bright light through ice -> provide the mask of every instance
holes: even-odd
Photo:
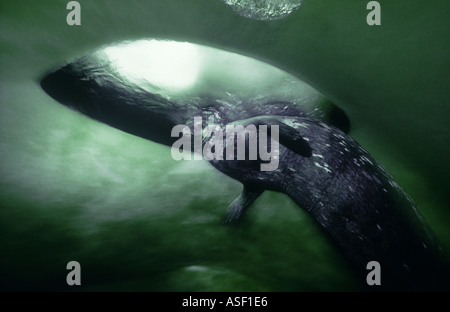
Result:
[[[200,67],[200,59],[198,49],[196,45],[185,42],[164,41],[154,40],[140,40],[115,46],[111,46],[104,49],[104,52],[120,74],[134,83],[140,84],[146,81],[151,84],[159,88],[180,90],[191,86],[196,82]]]

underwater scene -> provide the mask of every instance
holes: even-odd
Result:
[[[450,70],[449,1],[435,0],[432,5],[417,0],[341,1],[323,0],[94,0],[28,0],[14,1],[0,0],[0,291],[285,292],[425,291],[450,289],[450,197],[448,191],[450,140]],[[229,126],[247,128],[243,152],[254,159],[239,159],[239,134],[229,143]]]

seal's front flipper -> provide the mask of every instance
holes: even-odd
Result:
[[[302,133],[303,128],[307,126],[306,121],[304,121],[300,118],[285,116],[259,116],[235,122],[246,126],[252,124],[258,126],[278,126],[279,135],[278,142],[302,157],[312,157],[312,149],[308,141],[303,138]],[[273,137],[271,128],[269,135]]]
[[[312,151],[311,147],[307,141],[302,137],[298,130],[282,122],[278,123],[279,129],[279,142],[286,147],[296,153],[302,156],[307,157],[312,157]]]
[[[227,214],[226,214],[224,222],[229,223],[237,221],[242,215],[247,208],[262,194],[264,190],[259,188],[244,185],[243,191],[230,205],[227,210]]]

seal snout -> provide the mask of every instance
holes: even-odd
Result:
[[[40,84],[43,90],[53,98],[63,104],[67,105],[68,100],[73,99],[76,95],[76,91],[73,86],[76,86],[76,77],[67,70],[68,65],[55,71],[51,72],[46,75],[41,79]]]

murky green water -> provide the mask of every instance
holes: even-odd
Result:
[[[220,1],[82,1],[82,27],[66,25],[66,1],[0,1],[0,290],[73,290],[66,283],[66,263],[72,260],[80,261],[82,269],[82,285],[74,290],[107,290],[244,291],[358,290],[359,284],[346,262],[307,214],[284,195],[268,191],[259,198],[240,226],[224,226],[220,221],[227,206],[240,193],[241,185],[215,170],[205,162],[176,162],[171,157],[169,148],[132,136],[91,120],[58,104],[40,89],[38,81],[48,70],[101,45],[116,41],[147,37],[166,38],[204,44],[242,53],[271,63],[311,83],[346,111],[352,123],[352,135],[381,162],[415,201],[448,252],[450,248],[450,221],[448,189],[449,117],[450,113],[448,97],[449,39],[448,1],[435,1],[432,7],[420,1],[382,1],[382,26],[373,29],[365,24],[366,9],[356,1],[304,0],[298,11],[279,21],[262,22],[240,17]]]

